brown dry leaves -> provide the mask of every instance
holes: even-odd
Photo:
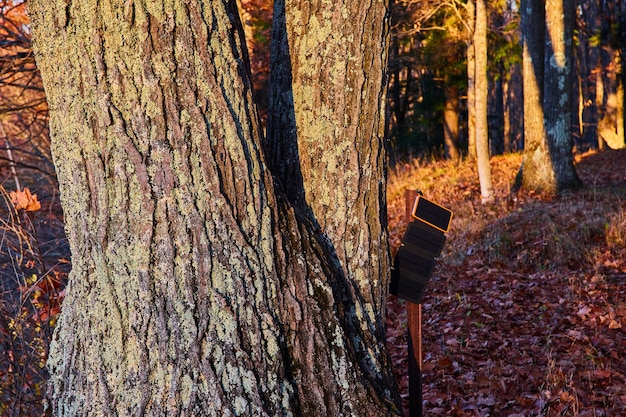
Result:
[[[28,188],[23,188],[25,189],[21,190],[10,192],[10,197],[13,204],[17,211],[22,209],[29,212],[37,211],[41,209],[41,205],[37,198],[37,194],[32,194]]]
[[[578,193],[552,198],[526,193],[510,196],[508,190],[519,166],[520,156],[494,157],[492,164],[499,199],[493,206],[481,206],[475,170],[469,162],[456,166],[442,163],[414,166],[414,172],[397,173],[390,179],[390,227],[392,242],[397,244],[405,227],[402,183],[416,187],[408,181],[412,178],[428,197],[453,209],[455,216],[448,243],[424,298],[423,347],[423,375],[424,415],[477,416],[626,416],[626,246],[623,239],[626,232],[626,150],[580,156],[577,169],[588,188]],[[388,341],[405,400],[406,396],[406,316],[403,302],[391,298],[388,304]]]

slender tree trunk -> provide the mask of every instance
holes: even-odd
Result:
[[[619,1],[619,15],[621,18],[618,24],[618,53],[616,69],[619,78],[618,91],[618,113],[617,117],[618,121],[617,127],[618,143],[618,147],[622,148],[626,147],[626,139],[625,135],[626,127],[626,119],[624,111],[626,96],[625,92],[626,84],[626,17],[626,1]]]
[[[487,115],[488,99],[487,60],[487,12],[485,0],[476,0],[476,16],[474,36],[475,58],[476,69],[475,72],[475,114],[476,148],[478,171],[480,183],[482,202],[486,203],[494,200],[494,192],[491,175],[488,123]]]
[[[505,77],[503,69],[500,69],[500,76],[496,78],[488,79],[488,130],[490,155],[501,155],[504,151],[504,125],[505,111],[504,88],[504,81]]]
[[[510,77],[510,73],[506,74],[503,74],[502,87],[502,97],[503,119],[503,153],[510,153],[512,150],[512,142],[511,115],[511,106],[512,108],[510,89],[511,80]]]
[[[459,92],[457,87],[452,85],[445,86],[445,94],[444,125],[444,142],[446,158],[456,161],[460,160],[460,155],[458,147],[459,133]]]
[[[316,224],[292,208],[275,188],[261,149],[261,133],[252,98],[243,34],[234,2],[223,0],[176,2],[81,1],[68,4],[34,0],[29,3],[37,56],[50,104],[52,145],[60,184],[73,265],[64,305],[49,354],[51,405],[56,416],[176,416],[388,415],[396,413],[393,382],[383,343],[368,345],[381,339],[388,264],[385,228],[382,222],[384,187],[380,141],[385,36],[384,7],[377,5],[341,15],[359,22],[363,37],[379,40],[363,50],[350,48],[347,57],[373,64],[342,83],[362,90],[358,103],[368,103],[374,110],[366,121],[359,118],[359,146],[340,148],[347,160],[360,160],[368,178],[346,183],[341,176],[331,176],[319,187],[329,189],[342,187],[345,194],[360,196],[348,213],[363,223],[344,232],[345,246],[356,243],[370,258],[354,256],[364,264],[340,263],[353,253],[350,247],[337,247],[337,256],[328,256],[333,243],[324,239]],[[373,197],[362,195],[359,187],[369,186]],[[316,96],[315,82],[305,91]],[[301,10],[301,16],[314,16],[309,10]],[[309,170],[328,169],[328,163]]]
[[[602,51],[599,50],[596,68],[595,87],[596,122],[597,126],[596,131],[597,135],[598,147],[601,151],[605,148],[606,144],[602,134],[603,123],[605,117],[604,94],[604,87],[603,76],[604,78],[602,59]]]
[[[616,116],[616,139],[614,149],[621,149],[626,147],[625,136],[625,120],[624,113],[625,91],[624,93],[626,79],[624,62],[622,53],[617,58],[616,68],[617,76],[617,90],[616,94],[617,96],[616,103],[617,101]]]
[[[585,93],[582,76],[577,70],[577,84],[578,88],[577,90],[578,94],[577,96],[578,98],[576,107],[577,113],[578,132],[580,147],[581,150],[584,149],[585,137],[587,133],[585,115]],[[578,144],[575,142],[574,146],[578,148]]]
[[[405,137],[406,131],[406,108],[405,104],[408,98],[407,93],[408,86],[406,82],[406,77],[403,72],[408,71],[398,58],[402,52],[400,49],[399,41],[396,39],[391,42],[390,50],[395,57],[389,60],[394,62],[393,69],[390,68],[388,93],[390,96],[390,120],[388,124],[387,132],[389,132],[391,127],[395,129],[394,133],[396,140],[401,140]],[[395,158],[394,154],[391,158]]]
[[[474,36],[476,17],[476,10],[474,0],[468,0],[466,6],[468,18],[467,23],[470,29],[468,37],[467,52],[467,67],[468,85],[467,100],[468,122],[468,155],[471,159],[476,157],[476,129],[475,122],[476,118],[475,111],[475,103],[476,85],[475,87],[476,74],[475,51]]]

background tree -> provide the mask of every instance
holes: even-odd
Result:
[[[389,104],[390,108],[389,130],[391,143],[401,151],[408,146],[413,151],[441,154],[441,146],[446,157],[456,158],[457,152],[465,152],[472,157],[476,155],[475,100],[475,49],[474,44],[476,12],[475,2],[453,0],[442,2],[415,0],[406,0],[393,3],[392,12],[393,24],[390,60]],[[507,109],[507,115],[521,113],[521,103],[516,107],[516,101],[521,100],[521,89],[511,88],[506,83],[511,77],[516,59],[521,53],[516,46],[517,13],[511,2],[497,1],[485,2],[486,15],[488,59],[482,61],[487,63],[487,123],[490,130],[488,146],[493,153],[512,148],[510,144],[505,147],[503,132],[507,123],[507,139],[512,137],[521,140],[521,136],[511,132],[510,127],[517,128],[516,120],[501,115],[503,108]],[[443,129],[435,129],[440,122]]]
[[[545,30],[544,26],[545,16],[545,9],[542,1],[536,0],[524,0],[521,4],[521,26],[523,49],[523,86],[524,108],[524,158],[521,181],[523,186],[531,188],[540,187],[536,182],[549,174],[541,174],[537,171],[548,170],[550,166],[549,156],[544,132],[543,111],[544,49]],[[533,175],[537,176],[536,180]]]
[[[39,71],[36,66],[32,51],[30,30],[24,2],[13,0],[0,0],[0,148],[7,152],[0,158],[9,162],[14,168],[12,174],[17,189],[24,185],[34,187],[37,181],[48,181],[55,187],[54,169],[49,151],[49,143],[47,119],[48,109]]]
[[[461,34],[464,27],[459,21],[458,15],[451,7],[451,2],[421,1],[408,0],[394,3],[392,7],[393,34],[390,51],[389,109],[389,140],[400,157],[408,152],[435,153],[457,159],[464,142],[463,115],[465,105],[462,97],[466,90],[465,65],[464,58],[465,41]]]
[[[574,60],[573,51],[573,35],[575,12],[575,4],[573,0],[547,0],[545,4],[545,19],[546,25],[544,59],[544,85],[543,106],[545,126],[551,163],[552,179],[545,178],[548,182],[547,191],[559,191],[578,188],[581,184],[573,164],[572,115],[572,106],[574,94],[573,81]]]
[[[237,0],[246,40],[246,44],[249,52],[253,86],[254,88],[254,100],[257,105],[263,126],[265,127],[267,116],[269,84],[270,52],[271,28],[272,24],[273,0]]]
[[[557,192],[570,188],[577,188],[580,182],[573,166],[571,127],[571,89],[573,19],[574,7],[572,2],[562,0],[545,2],[532,0],[526,0],[521,4],[522,18],[524,99],[524,135],[525,139],[524,160],[521,172],[521,185],[525,188],[550,192]]]
[[[332,115],[334,97],[320,92],[307,67],[319,68],[317,60],[304,61],[314,38],[323,43],[337,33],[330,29],[357,25],[370,46],[361,49],[360,39],[345,39],[350,46],[336,62],[330,75],[340,75],[339,65],[354,69],[325,84],[338,92],[354,94],[369,120],[347,118],[335,127],[333,119],[314,124],[321,139],[327,130],[347,130],[326,148],[321,163],[299,168],[305,185],[309,174],[322,193],[341,192],[348,196],[320,194],[320,204],[352,205],[333,212],[366,220],[365,224],[339,217],[348,227],[342,231],[312,204],[310,213],[303,213],[298,189],[278,171],[293,207],[276,191],[262,151],[259,120],[254,110],[243,36],[234,2],[142,3],[87,1],[66,5],[35,0],[29,4],[39,62],[51,108],[52,146],[59,177],[73,264],[65,302],[50,353],[52,405],[57,415],[387,415],[396,413],[394,385],[383,344],[368,344],[383,335],[384,300],[389,263],[384,230],[384,193],[382,133],[383,72],[386,62],[386,10],[383,3],[292,3],[288,11],[277,1],[274,26],[288,23],[279,13],[307,24],[298,29],[287,27],[283,37],[303,28],[306,42],[296,49],[278,49],[293,67],[292,82],[305,75],[284,111],[286,122],[314,122],[306,115],[313,103],[323,104]],[[340,156],[363,169],[363,176],[317,175],[317,169],[330,169]],[[355,265],[347,258],[353,251],[369,252],[368,265]],[[345,239],[344,246],[333,246],[338,237]],[[333,16],[331,27],[322,17]]]
[[[491,88],[489,98],[490,130],[490,147],[493,154],[507,153],[521,150],[523,146],[523,96],[521,70],[522,54],[519,25],[520,21],[517,4],[511,1],[498,2],[493,6],[490,14],[489,51],[489,75]]]
[[[624,45],[626,45],[626,2],[621,1],[602,1],[592,2],[584,8],[580,8],[583,15],[578,21],[587,23],[583,27],[587,29],[590,42],[595,48],[595,53],[591,57],[595,63],[594,67],[595,95],[590,101],[596,104],[595,121],[597,128],[597,137],[599,146],[602,147],[606,144],[609,148],[617,149],[625,147],[624,126],[625,122],[624,111],[624,86],[626,78],[624,67]]]
[[[487,62],[487,8],[484,0],[476,0],[476,12],[473,41],[475,54],[474,59],[475,69],[474,73],[475,77],[475,95],[474,99],[476,154],[482,201],[484,203],[491,202],[494,198],[494,191],[491,177],[489,135],[487,115],[488,93]]]
[[[476,55],[474,41],[474,36],[476,21],[476,6],[474,0],[468,0],[466,4],[468,33],[467,40],[467,78],[468,82],[467,97],[468,139],[468,155],[472,158],[476,158],[477,154],[476,145]]]
[[[447,158],[454,160],[459,160],[461,157],[459,146],[460,132],[460,97],[459,86],[452,84],[445,86],[445,106],[443,119],[444,137],[444,151]]]

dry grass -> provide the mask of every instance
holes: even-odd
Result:
[[[54,325],[63,295],[62,289],[69,267],[69,252],[64,236],[62,222],[58,216],[58,200],[46,198],[43,202],[43,209],[29,212],[15,207],[6,189],[0,184],[0,293],[0,415],[8,417],[17,416],[41,416],[43,412],[43,400],[47,375],[45,364]]]

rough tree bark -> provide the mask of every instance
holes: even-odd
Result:
[[[329,0],[276,0],[274,4],[270,91],[266,147],[271,168],[286,191],[290,202],[320,230],[327,254],[341,272],[341,286],[346,289],[366,339],[359,349],[364,369],[371,368],[379,372],[387,360],[384,348],[384,325],[378,312],[384,310],[389,263],[386,228],[385,195],[384,117],[386,80],[384,76],[387,59],[388,10],[380,0],[356,2]]]
[[[544,178],[550,176],[550,163],[544,129],[543,116],[543,91],[544,69],[545,9],[542,0],[522,0],[520,8],[522,33],[523,51],[522,71],[523,75],[524,127],[524,160],[520,175],[522,187],[530,189],[540,189]]]
[[[573,164],[572,115],[574,57],[573,52],[573,36],[575,12],[574,0],[546,0],[545,7],[545,19],[546,24],[544,58],[544,89],[543,100],[544,126],[548,144],[551,163],[551,169],[553,173],[551,182],[547,183],[546,191],[559,192],[569,189],[575,189],[580,187],[581,183]]]
[[[29,2],[36,51],[51,109],[52,146],[60,184],[73,268],[49,357],[51,406],[56,416],[278,415],[387,415],[397,413],[395,391],[384,346],[368,344],[381,339],[388,264],[386,237],[381,218],[384,210],[383,149],[365,145],[378,142],[379,121],[368,120],[373,128],[357,130],[362,145],[342,148],[346,160],[362,162],[369,182],[352,176],[347,183],[340,174],[318,184],[325,189],[341,188],[347,194],[378,181],[374,199],[361,193],[346,217],[365,210],[367,222],[344,232],[347,246],[360,241],[359,248],[339,247],[331,258],[333,223],[301,215],[276,191],[262,151],[258,117],[252,105],[251,86],[241,26],[234,1],[111,1],[51,2],[35,0]],[[381,23],[385,7],[377,3],[362,6],[359,15],[336,15],[336,19],[361,19],[364,37],[378,39],[377,49],[356,44],[345,58],[383,63],[362,69],[355,87],[373,84],[358,100],[379,109],[382,101],[378,70],[384,69],[386,29]],[[340,262],[352,254],[365,264],[353,266]],[[318,225],[324,225],[328,239],[324,239]],[[306,92],[316,94],[313,82]],[[296,9],[304,17],[311,11]],[[367,259],[360,254],[372,250]]]
[[[520,7],[522,20],[524,111],[524,161],[518,177],[519,185],[528,189],[553,193],[576,188],[580,185],[573,163],[571,130],[572,50],[572,39],[574,6],[570,0],[550,0],[545,2],[536,0],[523,0]]]

